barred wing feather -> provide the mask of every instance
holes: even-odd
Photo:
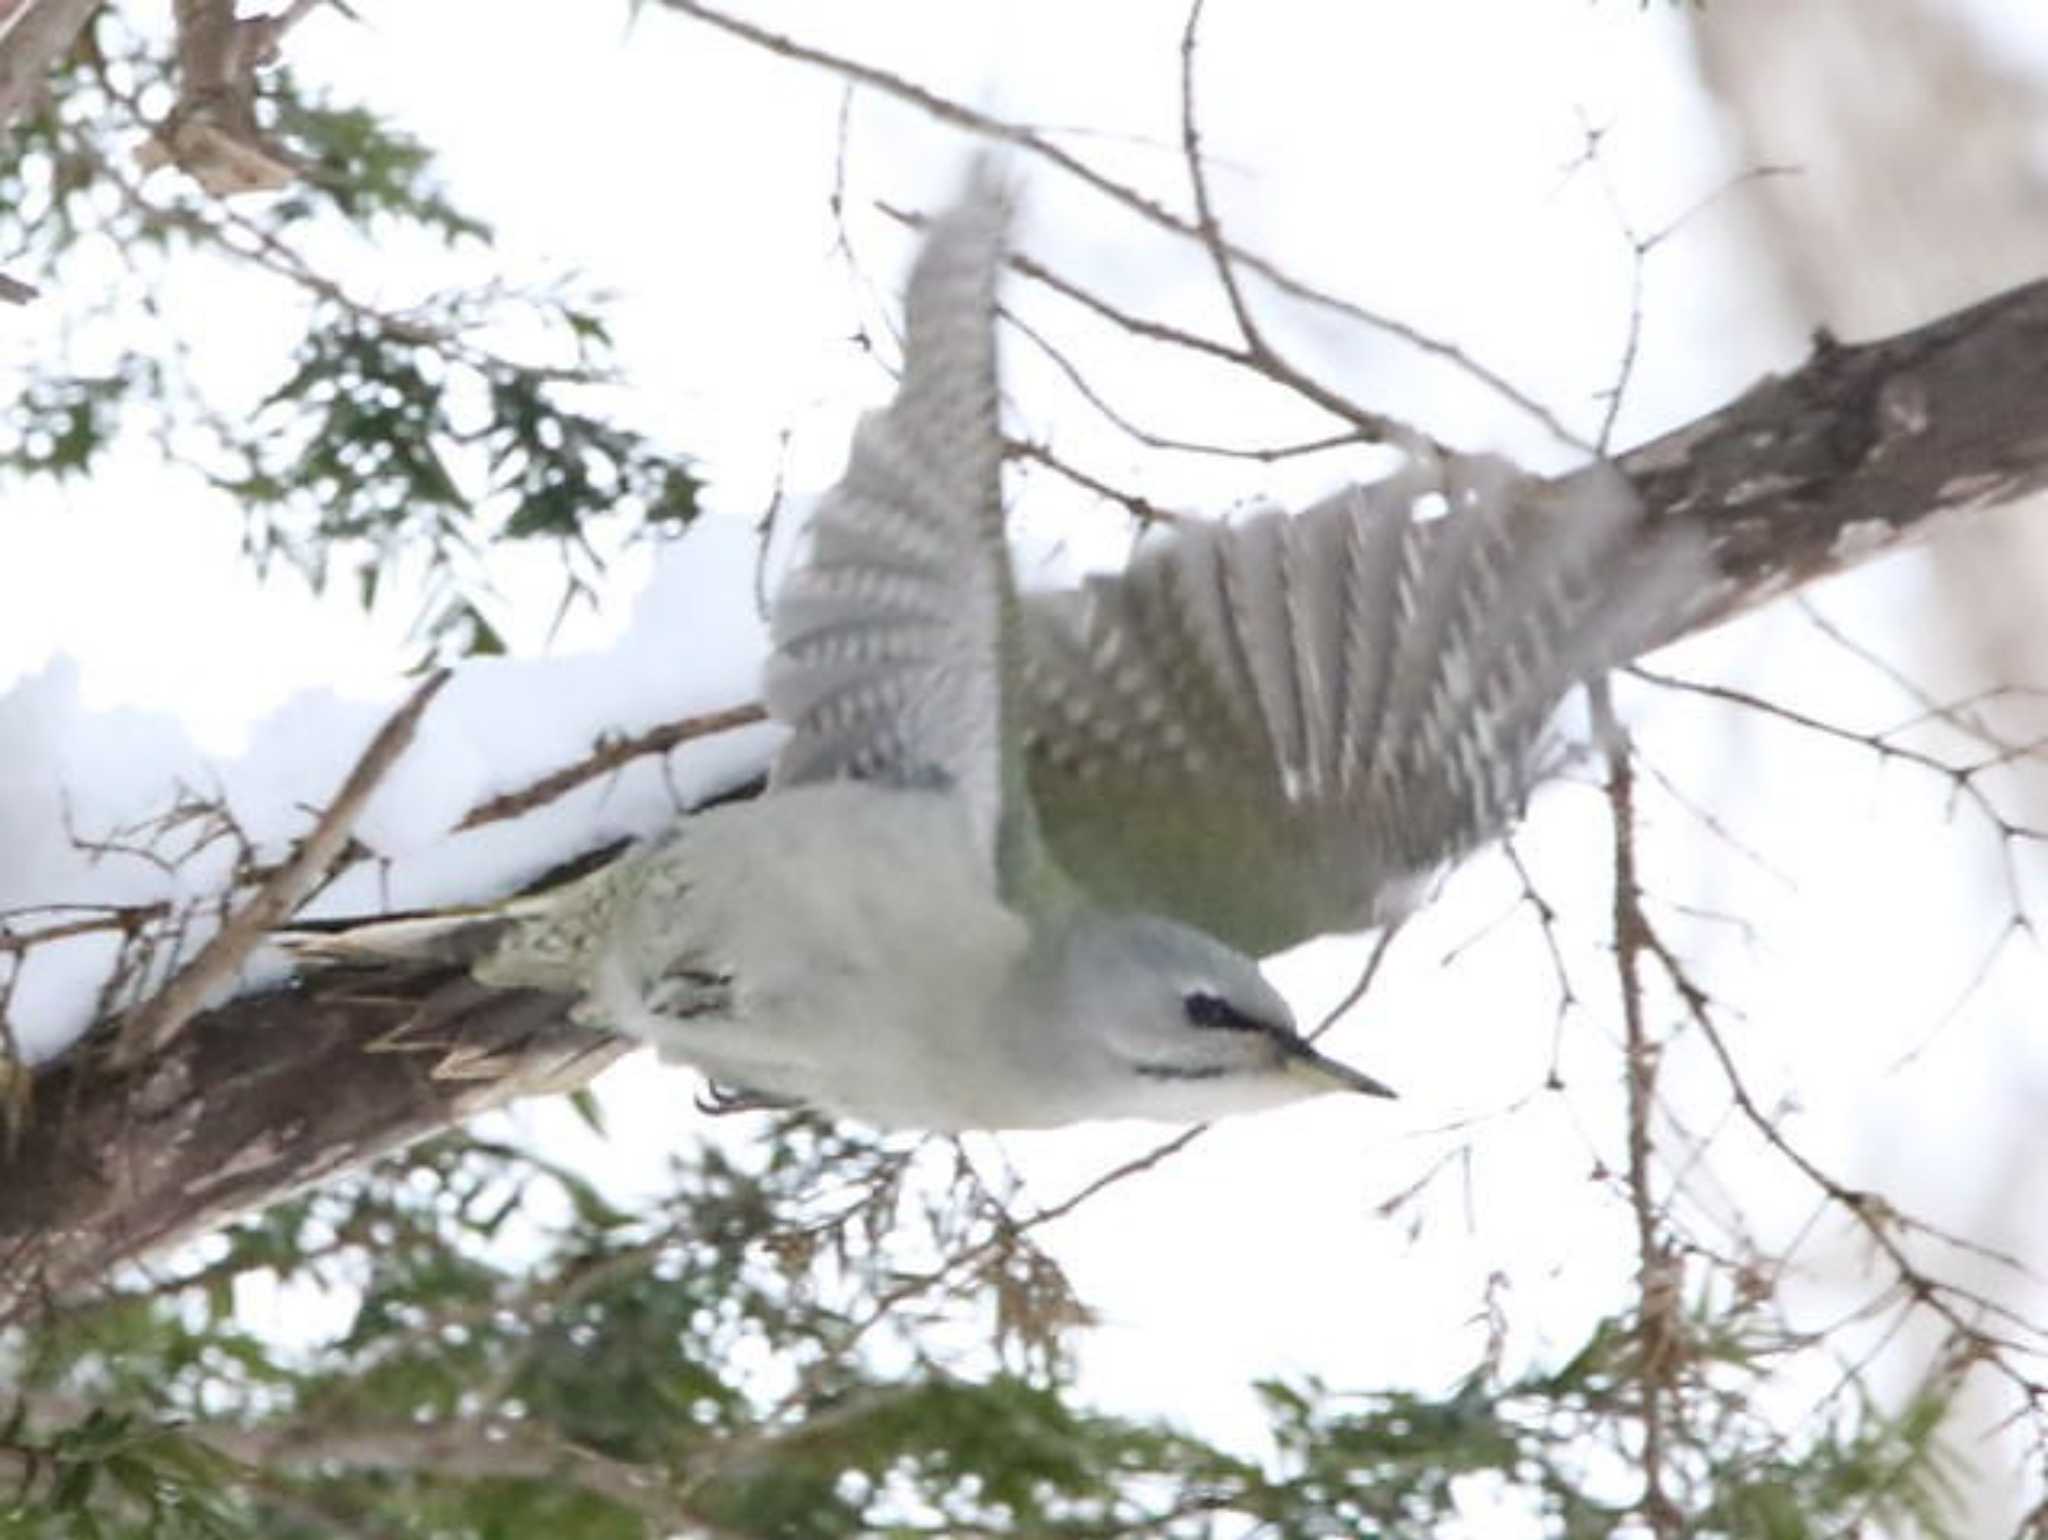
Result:
[[[1026,606],[1023,687],[1031,790],[1055,861],[1101,904],[1174,916],[1257,955],[1327,932],[1361,929],[1393,918],[1438,869],[1506,828],[1544,766],[1544,731],[1572,683],[1647,646],[1674,600],[1695,580],[1701,558],[1687,540],[1634,541],[1635,501],[1617,481],[1609,493],[1565,499],[1542,495],[1501,461],[1470,457],[1345,491],[1295,517],[1266,512],[1240,522],[1179,526],[1116,576],[1092,578],[1079,592],[1033,597]]]
[[[769,713],[794,729],[773,770],[780,786],[849,776],[901,787],[944,788],[963,796],[977,843],[994,867],[1004,814],[1004,646],[1015,612],[999,491],[1000,449],[995,351],[995,285],[1001,262],[1007,210],[985,171],[959,205],[934,224],[908,285],[904,371],[895,399],[857,428],[844,478],[821,499],[811,523],[808,557],[786,580],[773,605],[766,695]]]

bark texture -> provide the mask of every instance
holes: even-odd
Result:
[[[0,1323],[85,1286],[115,1267],[517,1096],[570,1089],[627,1050],[622,1041],[569,1023],[560,997],[487,990],[443,969],[318,974],[292,989],[244,998],[198,1016],[139,1063],[116,1069],[96,1038],[37,1073],[30,1120],[0,1159]],[[1761,382],[1722,410],[1621,457],[1655,519],[1694,526],[1713,552],[1716,575],[1672,621],[1673,639],[1929,533],[1952,516],[2015,501],[2048,482],[2048,281],[2011,291],[1907,334],[1854,347],[1823,338],[1804,368]]]
[[[318,973],[299,986],[246,996],[194,1018],[183,1031],[133,1067],[119,1068],[104,1039],[90,1040],[37,1075],[29,1118],[10,1155],[0,1154],[0,1324],[89,1284],[111,1268],[203,1233],[228,1219],[519,1096],[574,1088],[627,1049],[623,1040],[569,1024],[565,999],[526,991],[491,991],[446,968]]]
[[[48,71],[67,53],[99,5],[100,0],[23,0],[23,4],[0,10],[0,90],[0,129],[33,108]]]
[[[1761,382],[1721,410],[1623,455],[1619,460],[1656,520],[1694,524],[1707,539],[1721,581],[1673,619],[1672,640],[1940,530],[1954,517],[2012,503],[2048,484],[2048,406],[2038,394],[2048,383],[2048,282],[2033,282],[1902,335],[1851,347],[1823,334],[1805,367]]]

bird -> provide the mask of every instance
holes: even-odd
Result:
[[[1315,1048],[1258,960],[1304,938],[1396,919],[1439,869],[1509,824],[1544,767],[1544,730],[1573,682],[1651,637],[1686,572],[1675,556],[1613,570],[1637,513],[1625,489],[1540,516],[1527,478],[1493,457],[1420,456],[1404,475],[1344,492],[1301,514],[1179,526],[1125,569],[1062,593],[1020,596],[1004,524],[997,298],[1012,224],[1011,193],[981,164],[954,205],[929,223],[907,285],[902,369],[893,400],[858,423],[843,478],[816,503],[803,552],[772,599],[765,706],[788,731],[762,796],[689,814],[602,870],[553,891],[457,912],[287,932],[292,948],[313,961],[431,955],[462,961],[478,983],[572,995],[575,1019],[641,1040],[708,1077],[716,1108],[795,1104],[889,1129],[1031,1129],[1123,1117],[1181,1123],[1268,1109],[1331,1092],[1390,1097],[1385,1083]]]

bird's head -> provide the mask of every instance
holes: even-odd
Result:
[[[1061,942],[1056,966],[1066,1028],[1081,1039],[1067,1045],[1076,1055],[1074,1068],[1096,1082],[1100,1105],[1084,1115],[1190,1121],[1254,1111],[1333,1091],[1393,1096],[1384,1084],[1317,1051],[1299,1032],[1287,1003],[1251,959],[1191,927],[1153,916],[1094,914],[1071,928]]]

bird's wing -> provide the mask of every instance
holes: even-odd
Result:
[[[780,786],[849,776],[899,787],[943,789],[962,798],[977,846],[987,854],[993,883],[1012,825],[1029,817],[1015,735],[1004,733],[1005,639],[1014,633],[1016,603],[1002,521],[994,293],[1004,251],[1008,201],[984,166],[958,205],[934,222],[913,269],[906,296],[906,339],[901,379],[894,400],[857,427],[843,479],[821,499],[811,522],[809,555],[784,583],[773,606],[766,697],[771,714],[795,729],[774,766]]]
[[[1173,916],[1258,956],[1327,932],[1363,929],[1395,917],[1439,868],[1506,828],[1543,767],[1544,730],[1570,685],[1647,645],[1672,602],[1700,572],[1698,547],[1676,536],[1648,544],[1630,539],[1638,505],[1619,479],[1601,496],[1548,496],[1497,459],[1461,458],[1346,491],[1298,515],[1178,526],[1118,575],[1026,602],[1022,670],[1028,774],[1045,840],[1056,863],[1099,904]]]

